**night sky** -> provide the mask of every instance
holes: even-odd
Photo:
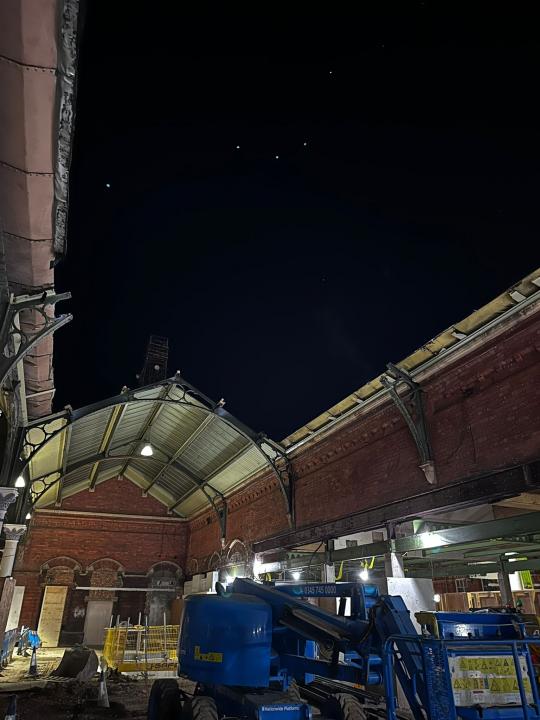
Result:
[[[439,3],[404,3],[377,16],[294,19],[211,15],[196,21],[164,4],[93,2],[88,3],[80,57],[77,118],[71,182],[68,257],[57,267],[57,290],[72,290],[74,321],[55,336],[56,407],[85,405],[135,385],[150,333],[169,337],[171,376],[179,368],[184,377],[248,424],[279,440],[439,333],[539,266],[537,209],[540,151],[537,109],[538,48],[493,33],[486,23],[468,22],[466,35],[461,18],[442,14]]]

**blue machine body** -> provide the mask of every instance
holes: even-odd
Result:
[[[256,597],[245,595],[222,597],[215,595],[191,595],[186,599],[183,624],[179,644],[179,661],[183,672],[196,682],[251,687],[267,687],[270,673],[270,661],[272,637],[272,614],[269,605]]]
[[[261,719],[277,711],[284,720],[306,720],[309,716],[309,705],[291,702],[286,693],[291,678],[306,684],[316,677],[363,687],[384,685],[388,720],[396,720],[395,677],[400,682],[415,720],[514,720],[521,718],[540,720],[540,700],[529,645],[538,639],[525,637],[525,626],[519,615],[507,613],[422,613],[417,616],[426,634],[418,635],[402,597],[379,595],[376,586],[359,583],[319,583],[274,586],[237,577],[230,593],[222,589],[219,594],[187,597],[179,644],[179,673],[201,683],[203,692],[214,697],[221,714]],[[482,704],[476,700],[464,703],[453,673],[461,673],[471,688],[485,688],[484,697],[494,698],[493,673],[466,673],[460,664],[460,657],[478,662],[478,656],[499,662],[502,657],[506,667],[512,668],[504,681],[512,683],[510,694],[515,700]],[[345,616],[343,602],[337,615],[306,602],[305,597],[351,597],[351,615]],[[313,652],[315,642],[331,649],[331,659],[323,659]],[[347,662],[338,661],[342,652]],[[351,685],[344,687],[343,692],[350,692]]]
[[[438,612],[433,614],[437,621],[438,636],[447,639],[461,638],[502,639],[516,639],[525,634],[525,623],[518,615],[507,613],[470,613],[448,612]]]

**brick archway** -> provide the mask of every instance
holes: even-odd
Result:
[[[90,590],[89,595],[89,600],[116,600],[113,588],[121,587],[123,583],[122,576],[124,572],[124,567],[118,562],[111,558],[103,558],[93,562],[87,566],[86,570],[90,578],[90,586],[95,587],[97,590]],[[111,588],[111,590],[107,590],[103,588]]]
[[[82,567],[76,560],[68,556],[58,556],[42,564],[40,568],[40,575],[44,585],[65,585],[73,587],[75,584],[75,575],[82,572]]]

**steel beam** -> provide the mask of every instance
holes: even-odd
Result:
[[[113,441],[115,433],[119,425],[127,407],[126,405],[113,407],[109,420],[105,429],[100,447],[100,454],[106,457],[108,455],[109,449]],[[94,492],[99,466],[99,461],[93,465],[90,474],[90,480],[89,491]]]
[[[530,489],[540,489],[540,461],[530,464],[516,467],[478,477],[467,479],[457,483],[440,487],[435,487],[426,492],[362,511],[344,518],[300,529],[253,543],[253,551],[258,554],[266,553],[345,536],[358,532],[382,528],[389,523],[397,523],[444,511],[449,511],[481,503],[484,504],[515,496]]]
[[[55,493],[55,506],[58,507],[61,505],[63,485],[63,480],[66,474],[66,470],[68,465],[69,449],[71,441],[72,430],[72,426],[68,425],[65,432],[62,453],[62,473],[56,484]]]
[[[496,573],[500,571],[500,565],[496,562],[490,562],[470,565],[465,563],[439,564],[427,564],[423,566],[412,564],[406,567],[406,577],[428,578],[449,577],[464,577],[476,575],[484,575],[490,573]],[[540,558],[533,558],[535,559],[520,560],[510,563],[505,563],[508,573],[512,573],[525,570],[540,570]]]
[[[474,543],[481,540],[506,539],[513,543],[513,535],[519,531],[521,539],[530,534],[540,533],[540,513],[530,513],[524,515],[458,527],[454,527],[405,537],[376,542],[364,545],[332,550],[325,553],[319,553],[319,557],[327,563],[335,563],[384,555],[391,552],[401,554],[422,550],[431,551],[438,551],[432,557],[439,555],[440,551],[448,548],[454,553],[458,548],[465,549],[468,543]],[[302,567],[306,565],[305,557],[287,560],[287,567]],[[505,549],[498,546],[495,551],[498,557]]]
[[[527,514],[469,525],[424,533],[396,539],[391,541],[395,552],[402,553],[417,550],[440,548],[493,539],[516,538],[520,539],[532,534],[540,533],[540,513],[529,513]]]

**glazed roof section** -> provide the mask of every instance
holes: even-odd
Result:
[[[181,378],[177,376],[157,384],[130,391],[126,389],[118,396],[78,411],[69,410],[36,422],[28,428],[23,451],[28,459],[26,471],[35,504],[39,507],[60,503],[61,499],[85,489],[93,490],[96,485],[118,475],[123,475],[167,506],[170,511],[184,517],[191,517],[212,502],[219,503],[222,497],[274,462],[278,454],[271,441],[255,433],[227,412],[220,403],[214,403]],[[147,444],[153,449],[150,457],[140,453]]]

